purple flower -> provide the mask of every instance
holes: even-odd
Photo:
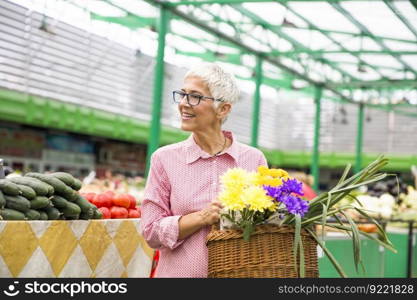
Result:
[[[292,214],[300,214],[302,218],[304,215],[308,210],[308,202],[299,198],[299,197],[294,196],[290,195],[285,195],[287,196],[282,197],[282,201],[285,205],[288,211]]]
[[[305,195],[304,194],[302,190],[302,182],[299,181],[295,179],[290,179],[286,180],[283,180],[283,184],[281,186],[283,191],[289,194],[294,193],[301,195]]]
[[[263,187],[266,191],[268,196],[275,198],[275,200],[279,201],[278,200],[280,197],[282,193],[281,188],[281,186],[274,187],[270,186],[263,186]]]
[[[273,197],[275,201],[283,203],[286,207],[288,212],[292,214],[300,214],[302,218],[308,210],[309,206],[307,201],[303,200],[294,194],[301,195],[305,195],[302,191],[302,183],[295,179],[289,179],[287,180],[283,180],[283,184],[279,186],[275,187],[267,186],[263,186],[268,196]]]

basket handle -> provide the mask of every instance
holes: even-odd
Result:
[[[219,230],[220,227],[220,223],[218,222],[216,223],[215,223],[211,225],[211,231],[214,231]]]

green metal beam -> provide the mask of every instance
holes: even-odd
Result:
[[[173,2],[166,2],[171,6],[189,5],[196,6],[206,5],[219,4],[233,4],[250,3],[273,2],[280,2],[284,3],[291,2],[323,2],[323,0],[202,0],[198,1],[194,0],[186,1],[188,0],[181,0],[183,1]],[[325,0],[328,2],[335,2],[350,1],[361,2],[367,1],[365,0]],[[380,1],[378,0],[367,0],[369,1]]]
[[[268,23],[258,15],[243,7],[235,4],[234,8],[241,13],[250,18],[255,22],[261,26],[268,29],[272,32],[283,38],[292,44],[295,49],[303,49],[309,51],[310,49],[284,32],[278,27],[271,27],[269,23]],[[354,80],[359,80],[359,79],[342,69],[332,62],[324,58],[320,58],[315,60],[317,60],[324,64],[328,65],[339,72],[345,76]]]
[[[77,133],[90,135],[143,144],[146,144],[150,138],[149,123],[129,116],[109,112],[97,109],[56,100],[9,90],[0,89],[0,119],[21,124],[57,129]],[[189,135],[176,129],[164,126],[161,133],[161,143],[165,145],[184,139]]]
[[[232,6],[237,10],[243,15],[250,18],[257,24],[258,24],[289,41],[295,47],[301,47],[307,53],[310,49],[306,47],[283,32],[280,27],[272,26],[271,24],[267,23],[262,19],[258,16],[250,11],[243,8],[239,6]],[[339,68],[337,64],[334,64],[330,61],[324,58],[320,58],[316,59],[321,62],[329,65],[344,75],[354,80],[359,80],[349,73],[345,72],[343,69]],[[235,28],[237,33],[238,31],[233,23],[227,20],[224,20],[218,16],[210,12],[211,11],[203,10],[208,14],[209,14],[218,22],[222,22],[226,23]],[[255,40],[264,45],[269,46],[262,41],[257,38],[258,37],[250,36]],[[265,56],[269,55],[269,53],[265,53]]]
[[[113,23],[121,25],[127,27],[131,29],[137,29],[139,28],[155,26],[158,19],[154,18],[137,16],[129,12],[127,12],[126,16],[119,17],[109,16],[105,16],[98,14],[90,12],[90,18],[94,20],[96,20]]]
[[[385,50],[380,51],[374,50],[348,50],[344,48],[341,50],[322,50],[300,49],[298,48],[293,50],[287,51],[275,51],[264,54],[267,55],[278,56],[282,55],[287,56],[291,56],[302,53],[308,54],[314,56],[320,56],[324,54],[351,54],[355,56],[362,54],[383,55],[417,55],[417,51],[413,51],[399,50],[401,51]],[[370,66],[374,66],[363,61],[362,63]],[[360,58],[357,59],[361,60]]]
[[[411,4],[413,5],[416,10],[417,10],[417,0],[410,0]]]
[[[377,89],[382,88],[417,88],[417,82],[416,80],[412,80],[406,79],[408,80],[380,80],[366,81],[358,82],[336,83],[329,83],[329,86],[331,86],[336,89],[361,88],[368,88],[372,89],[373,88]]]
[[[298,26],[296,27],[292,27],[290,28],[295,30],[312,31],[316,31],[328,34],[335,34],[346,35],[352,37],[370,37],[372,36],[378,39],[378,40],[382,40],[398,42],[410,44],[416,44],[415,40],[411,40],[396,38],[386,36],[376,35],[372,35],[362,32],[358,33],[354,32],[350,32],[337,30],[329,30],[320,28],[302,27]],[[271,26],[275,27],[283,28],[287,27],[283,24],[284,25],[274,25],[271,24]]]
[[[362,59],[361,58],[357,53],[354,53],[354,51],[350,51],[344,47],[342,43],[338,41],[329,34],[324,32],[320,32],[335,44],[339,46],[342,50],[340,53],[349,53],[357,58],[360,64],[365,65],[369,67],[378,73],[381,77],[381,78],[385,78],[385,76],[376,68],[373,65],[369,64]],[[312,23],[312,22],[294,10],[289,6],[285,4],[281,4],[298,17],[308,24],[309,27],[314,29],[320,31],[320,28]]]
[[[250,51],[253,55],[257,55],[262,57],[262,53],[258,51],[236,39],[221,32],[216,29],[211,27],[204,23],[203,23],[189,15],[166,5],[166,2],[159,0],[144,0],[153,5],[162,6],[166,7],[171,13],[179,17],[193,25],[209,33],[214,35],[219,38],[223,39],[234,44],[240,48],[244,51]],[[286,72],[306,81],[315,86],[320,86],[333,92],[337,96],[343,99],[352,103],[356,103],[354,101],[333,88],[329,88],[326,83],[317,82],[305,75],[283,64],[279,61],[270,57],[264,57],[264,61],[267,61],[273,65],[274,65]]]
[[[160,129],[161,125],[160,122],[162,106],[162,96],[164,80],[164,64],[165,44],[165,40],[168,27],[169,19],[169,13],[162,5],[160,8],[159,35],[158,33],[158,47],[156,61],[154,82],[153,97],[152,115],[150,131],[150,138],[148,143],[146,163],[146,177],[149,170],[151,157],[154,151],[159,147],[160,139]]]
[[[403,68],[394,67],[388,66],[380,65],[372,64],[379,69],[382,69],[395,71],[402,72],[404,71]],[[334,60],[333,61],[334,63],[339,64],[352,65],[357,66],[358,64],[358,63],[350,61]]]
[[[311,169],[311,173],[314,178],[314,182],[313,187],[315,191],[319,191],[319,154],[320,133],[321,117],[321,105],[322,87],[316,87],[316,91],[314,101],[315,99],[315,112],[314,135],[314,141],[312,154]]]
[[[146,144],[150,134],[148,122],[143,121],[130,117],[87,107],[52,99],[48,99],[15,91],[0,89],[0,120],[33,126],[57,129],[65,131],[108,138],[140,144]],[[312,153],[299,151],[285,151],[261,148],[267,158],[269,165],[292,168],[307,168],[311,165]],[[320,159],[319,164],[320,168],[344,168],[347,163],[355,164],[355,153],[320,153]],[[417,165],[417,154],[401,155],[388,153],[387,156],[390,160],[386,170],[409,172],[410,165]],[[163,126],[161,134],[161,144],[169,144],[181,141],[187,138],[188,134],[180,130]],[[363,153],[363,164],[368,164],[374,160],[379,154]],[[114,130],[120,127],[124,130]]]
[[[330,3],[330,4],[353,24],[360,30],[363,32],[365,32],[370,35],[370,36],[378,45],[382,47],[382,49],[387,51],[391,51],[385,44],[384,42],[375,38],[366,26],[361,23],[355,18],[352,15],[352,14],[345,9],[337,2],[335,2]],[[395,59],[405,67],[405,69],[411,72],[415,75],[417,76],[417,71],[416,71],[410,66],[400,57],[396,55],[392,55]]]
[[[242,65],[241,58],[241,54],[233,54],[219,53],[215,53],[210,51],[206,52],[196,52],[184,51],[176,49],[175,48],[175,53],[181,55],[194,57],[198,57],[204,60],[212,62],[219,61],[221,61],[226,62],[238,65]]]
[[[399,11],[394,5],[392,0],[384,0],[384,2],[388,7],[403,23],[414,35],[417,39],[417,32],[416,30],[413,26]]]
[[[253,102],[252,124],[251,141],[251,146],[256,147],[258,147],[258,137],[259,125],[260,105],[261,99],[260,90],[262,83],[262,58],[258,56],[256,58],[256,67],[255,72],[256,84]]]
[[[360,171],[362,167],[362,150],[363,138],[364,110],[364,106],[361,102],[358,107],[358,116],[357,127],[356,144],[355,169],[355,173],[361,172]]]

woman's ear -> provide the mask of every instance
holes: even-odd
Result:
[[[221,104],[218,110],[217,115],[222,119],[223,119],[230,113],[232,106],[231,104],[226,102],[226,103]]]

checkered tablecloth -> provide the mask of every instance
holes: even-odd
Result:
[[[139,229],[140,219],[110,219],[106,220],[42,221],[0,221],[0,277],[41,277],[45,278],[56,277],[149,277],[151,269],[154,250],[149,247],[141,235]]]

